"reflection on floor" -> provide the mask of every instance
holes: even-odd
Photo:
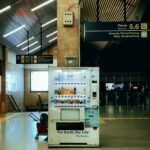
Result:
[[[141,118],[146,117],[150,117],[150,106],[148,105],[144,106],[146,107],[142,106],[132,106],[134,107],[128,106],[129,107],[123,106],[102,106],[100,110],[101,117],[105,118],[106,116],[106,120],[108,118],[115,117],[132,118],[138,118],[143,117]]]
[[[140,107],[139,108],[135,107],[134,108],[126,107],[118,107],[110,106],[108,107],[101,107],[100,112],[101,116],[100,127],[100,148],[92,148],[92,150],[98,150],[96,149],[107,150],[150,150],[150,111],[149,107],[144,108]],[[13,150],[11,149],[18,150],[48,150],[48,144],[45,140],[44,142],[45,136],[39,136],[39,140],[35,140],[36,130],[36,122],[31,119],[27,113],[9,113],[6,118],[0,116],[0,150]],[[38,116],[40,116],[40,113],[36,112],[34,113]],[[86,150],[83,148],[74,148],[80,150],[81,149]],[[65,148],[60,149],[65,150]],[[67,148],[69,150],[72,148]],[[52,149],[55,150],[55,148]]]
[[[127,107],[116,107],[111,106],[107,107],[102,107],[101,110],[101,117],[104,122],[101,126],[101,131],[100,135],[101,139],[101,145],[102,149],[112,148],[113,149],[133,149],[142,149],[140,150],[150,149],[150,127],[150,112],[149,107],[144,108],[142,107]]]

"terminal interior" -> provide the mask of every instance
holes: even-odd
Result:
[[[150,0],[93,0],[89,1],[85,0],[73,0],[72,2],[65,0],[62,2],[56,0],[38,11],[31,12],[31,8],[35,7],[37,4],[41,4],[41,0],[15,0],[11,1],[7,0],[1,0],[0,7],[0,97],[0,150],[48,150],[48,146],[47,135],[43,135],[36,139],[37,129],[37,122],[30,116],[33,114],[39,118],[42,113],[48,114],[49,101],[48,90],[43,88],[50,86],[48,82],[48,67],[68,67],[66,61],[72,59],[71,62],[79,58],[74,67],[99,67],[99,95],[100,141],[99,147],[89,148],[87,149],[118,150],[146,150],[150,149],[150,77],[150,73],[149,48],[150,50],[149,38],[139,39],[122,39],[118,40],[114,39],[108,40],[90,41],[86,41],[84,36],[84,24],[91,22],[109,22],[113,24],[115,22],[135,22],[139,23],[143,22],[148,24],[148,36],[150,26],[149,22],[150,18],[149,14]],[[16,64],[16,55],[28,55],[53,55],[53,64]],[[74,12],[74,27],[63,26],[63,11],[70,10]],[[5,38],[4,34],[23,24],[27,25],[24,29]],[[29,38],[34,37],[34,45],[29,45],[32,43],[26,42],[26,50],[21,50],[24,46],[16,46],[27,39],[29,42]],[[1,14],[1,9],[10,4],[12,9]],[[52,19],[56,19],[53,22],[43,27],[40,27]],[[72,147],[66,149],[86,149],[82,147]],[[47,38],[49,33],[54,33]],[[46,0],[42,0],[44,3]],[[79,51],[75,49],[80,49]]]

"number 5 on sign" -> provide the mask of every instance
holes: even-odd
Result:
[[[131,30],[135,29],[134,28],[133,24],[129,24],[129,29]]]

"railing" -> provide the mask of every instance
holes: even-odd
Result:
[[[8,105],[8,109],[9,111],[11,106],[12,106],[11,111],[12,109],[18,112],[20,112],[20,109],[15,100],[13,96],[10,94],[11,95],[7,95],[8,99],[10,103],[10,108]]]

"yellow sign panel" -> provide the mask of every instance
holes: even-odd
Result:
[[[146,23],[141,23],[141,30],[147,30],[148,28],[148,24]]]

